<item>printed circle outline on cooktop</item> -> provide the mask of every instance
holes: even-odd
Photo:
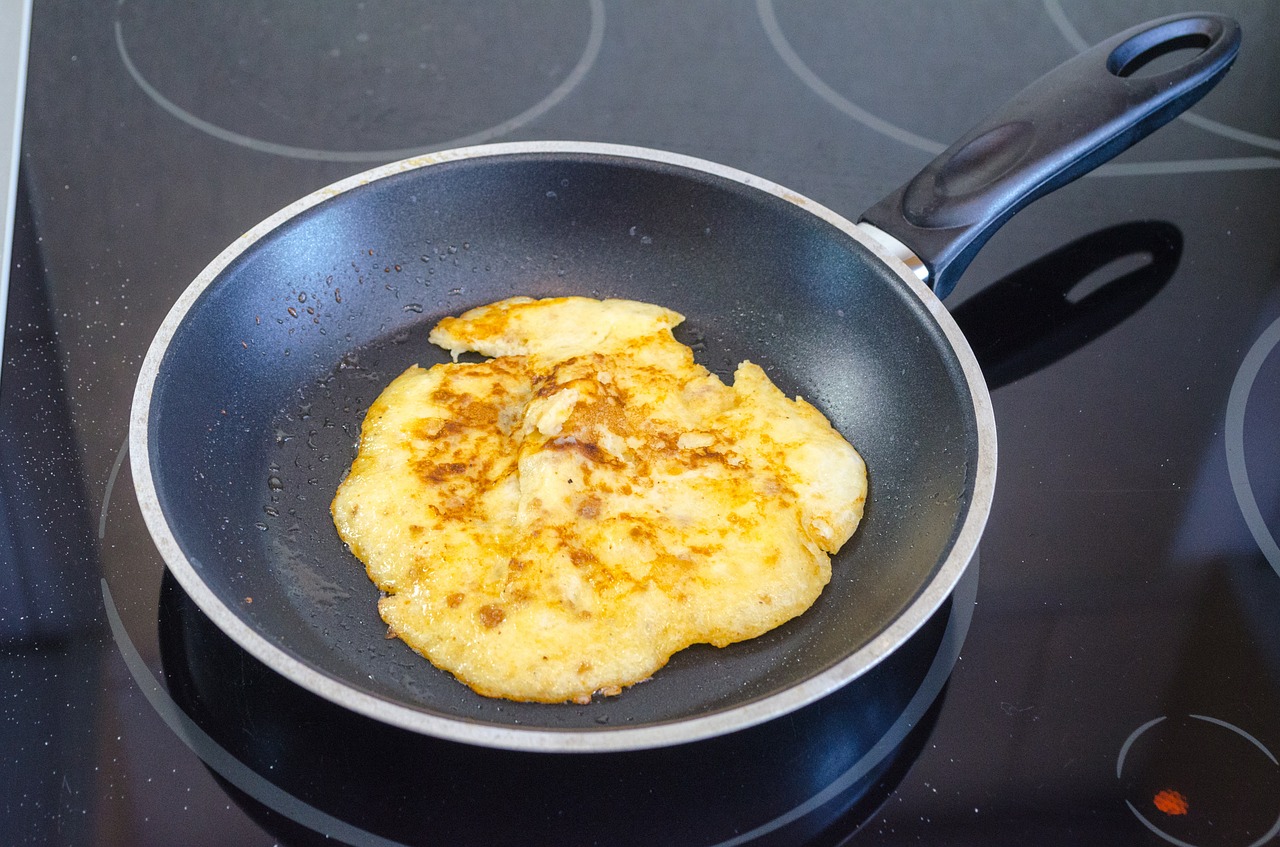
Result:
[[[1122,744],[1116,760],[1116,779],[1125,781],[1125,765],[1135,745],[1142,743],[1156,746],[1155,770],[1160,770],[1160,738],[1152,739],[1152,735],[1166,730],[1172,737],[1163,739],[1165,749],[1175,749],[1193,744],[1191,736],[1198,736],[1201,744],[1213,746],[1213,734],[1225,729],[1230,734],[1217,736],[1218,745],[1225,743],[1235,744],[1252,756],[1260,755],[1266,764],[1262,764],[1273,782],[1280,780],[1280,761],[1258,738],[1236,725],[1215,717],[1199,714],[1187,714],[1170,721],[1170,715],[1163,715],[1145,722],[1134,730]],[[1186,773],[1154,780],[1147,779],[1145,789],[1161,786],[1151,798],[1151,805],[1165,816],[1170,823],[1180,819],[1193,820],[1189,815],[1200,814],[1196,805],[1202,801],[1193,791],[1190,796],[1182,794],[1182,780],[1195,781],[1196,775]],[[1124,798],[1125,805],[1143,826],[1165,841],[1180,847],[1205,847],[1173,833],[1143,813],[1130,798]],[[1259,838],[1250,832],[1243,833],[1239,841],[1230,841],[1231,847],[1261,847],[1280,833],[1280,814]],[[1198,829],[1215,833],[1214,843],[1222,844],[1221,838],[1231,839],[1233,834],[1219,831],[1210,813]],[[1239,765],[1239,749],[1232,759],[1233,772]],[[1201,774],[1201,788],[1206,781],[1218,786],[1218,779],[1207,779]]]
[[[1178,119],[1193,125],[1207,132],[1242,143],[1273,152],[1280,152],[1280,139],[1244,130],[1203,116],[1193,111],[1189,111],[1179,115]],[[1089,42],[1079,31],[1062,6],[1060,0],[1042,0],[1047,15],[1066,41],[1076,52],[1081,52],[1091,46]]]
[[[787,67],[803,84],[831,106],[869,129],[893,140],[931,156],[939,155],[948,145],[915,133],[877,115],[846,98],[826,82],[806,64],[784,34],[774,9],[774,0],[756,0],[757,15],[772,47]],[[1263,155],[1257,156],[1209,158],[1140,162],[1111,162],[1098,167],[1085,176],[1142,176],[1280,168],[1280,157]],[[1214,127],[1211,131],[1241,141],[1253,135],[1194,115],[1189,122],[1203,129]],[[1060,32],[1064,32],[1065,17],[1055,0],[1043,0],[1044,11]],[[1076,38],[1063,34],[1076,50],[1089,45],[1076,33]],[[1273,148],[1264,136],[1254,136],[1266,149],[1280,149],[1280,142]]]
[[[205,134],[234,145],[278,156],[305,160],[352,163],[392,161],[445,149],[484,143],[506,135],[534,121],[563,101],[581,82],[593,67],[602,47],[605,22],[604,0],[587,0],[590,16],[589,29],[583,50],[568,74],[547,94],[527,109],[495,125],[459,136],[418,145],[381,149],[346,150],[276,142],[239,131],[198,116],[166,95],[142,73],[127,46],[122,15],[127,0],[118,0],[114,31],[117,53],[130,76],[148,97],[170,115]],[[358,44],[369,41],[368,33],[355,33],[352,37]]]
[[[1263,554],[1280,576],[1280,544],[1268,524],[1260,509],[1248,471],[1245,450],[1245,426],[1246,408],[1258,377],[1270,355],[1280,346],[1280,318],[1277,318],[1260,334],[1244,357],[1233,381],[1227,403],[1224,436],[1229,474],[1233,491],[1245,522]]]

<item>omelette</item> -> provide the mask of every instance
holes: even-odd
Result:
[[[784,395],[755,363],[741,362],[730,385],[695,362],[693,352],[671,334],[684,316],[660,306],[625,300],[513,297],[438,322],[428,339],[451,352],[453,361],[425,369],[413,366],[389,384],[366,413],[355,460],[330,507],[339,534],[382,593],[378,608],[392,635],[482,695],[522,701],[584,703],[649,678],[678,651],[701,642],[721,647],[766,633],[810,608],[831,578],[830,556],[850,538],[862,516],[868,483],[863,459],[814,406]],[[457,361],[464,351],[490,357],[482,362]]]

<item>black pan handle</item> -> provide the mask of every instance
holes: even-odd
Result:
[[[901,242],[924,263],[928,283],[939,297],[946,297],[981,246],[1012,215],[1033,200],[1073,180],[1122,152],[1190,107],[1219,81],[1238,55],[1241,31],[1235,20],[1214,14],[1197,13],[1162,18],[1131,28],[1074,57],[1036,81],[930,163],[915,178],[868,210],[861,219]],[[1172,70],[1138,76],[1131,74],[1156,57],[1188,47],[1202,51]]]

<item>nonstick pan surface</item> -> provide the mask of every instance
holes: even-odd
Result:
[[[206,269],[170,314],[144,368],[131,447],[144,512],[165,560],[202,609],[255,656],[311,690],[398,725],[503,747],[650,746],[750,725],[807,703],[869,668],[907,637],[946,598],[971,555],[990,504],[994,467],[994,429],[986,390],[963,337],[932,295],[892,261],[880,258],[851,223],[777,186],[719,166],[654,151],[586,144],[535,143],[484,147],[384,167],[302,200],[241,239]],[[865,456],[872,486],[863,526],[833,561],[833,581],[805,615],[760,638],[723,649],[701,646],[679,653],[654,679],[587,706],[524,704],[482,698],[386,635],[376,609],[377,591],[334,531],[327,505],[352,459],[363,415],[382,388],[405,368],[448,360],[425,336],[439,318],[515,294],[622,297],[660,303],[688,316],[677,332],[703,364],[727,378],[742,358],[758,362],[784,391],[813,401]]]
[[[723,734],[791,712],[857,677],[902,644],[949,595],[975,550],[991,504],[995,471],[995,431],[988,393],[969,346],[933,292],[871,232],[784,188],[730,168],[669,153],[601,144],[535,142],[470,148],[395,163],[340,182],[284,209],[230,246],[193,282],[166,318],[144,362],[132,409],[130,454],[141,509],[167,566],[199,607],[241,646],[289,679],[346,707],[398,726],[467,743],[522,750],[605,751],[680,744]],[[700,645],[678,654],[650,680],[585,706],[526,704],[481,698],[386,634],[376,610],[377,591],[336,535],[327,507],[352,458],[365,410],[387,383],[411,364],[427,366],[448,360],[425,336],[439,318],[513,295],[621,297],[658,303],[688,316],[677,332],[705,366],[727,378],[743,358],[757,362],[785,392],[814,402],[868,462],[870,491],[863,525],[833,560],[833,579],[811,610],[762,637],[720,650]],[[1020,206],[1112,156],[1190,105],[1225,73],[1239,45],[1238,27],[1213,15],[1159,21],[1121,34],[1035,83],[1040,88],[962,139],[912,182],[867,213],[867,220],[910,243],[941,295],[986,236]],[[1152,81],[1128,82],[1122,72],[1149,51],[1190,41],[1201,57]]]

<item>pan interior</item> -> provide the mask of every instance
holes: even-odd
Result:
[[[425,713],[470,722],[527,728],[606,731],[712,714],[777,694],[840,663],[853,675],[876,659],[875,639],[902,618],[921,623],[931,610],[913,606],[947,556],[968,504],[978,441],[968,387],[949,343],[917,296],[855,240],[796,203],[718,175],[657,162],[599,155],[541,153],[463,160],[410,170],[337,194],[271,230],[223,268],[187,311],[160,364],[149,413],[149,454],[157,499],[195,578],[265,641],[338,685]],[[784,391],[815,403],[868,461],[871,494],[863,526],[833,561],[833,581],[807,614],[757,639],[718,650],[702,644],[679,654],[651,680],[587,706],[523,704],[481,698],[385,634],[374,587],[336,535],[328,505],[351,460],[365,410],[385,385],[408,366],[447,360],[425,337],[438,318],[515,294],[623,297],[659,303],[688,316],[676,334],[695,349],[698,360],[727,379],[742,358],[759,363]]]

